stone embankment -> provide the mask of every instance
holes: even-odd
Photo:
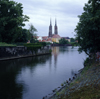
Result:
[[[79,89],[85,86],[90,86],[88,85],[94,86],[95,85],[96,86],[100,84],[100,65],[93,65],[95,66],[86,67],[80,70],[78,74],[75,74],[75,77],[69,79],[69,81],[66,81],[66,84],[65,81],[63,86],[56,89],[55,90],[52,94],[46,95],[48,96],[43,97],[43,99],[67,99],[63,97],[65,96],[66,97],[67,96],[71,93],[75,92],[77,90],[81,90]],[[62,97],[64,98],[61,98]]]
[[[49,51],[51,50],[51,46],[49,46],[41,47],[41,48],[36,51],[38,52],[33,51],[35,50],[30,50],[26,48],[28,47],[20,46],[16,46],[18,47],[0,47],[0,60],[6,60],[19,58],[23,58],[27,57],[41,55],[48,54],[52,53]]]

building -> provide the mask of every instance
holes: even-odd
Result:
[[[57,20],[55,19],[54,32],[54,33],[53,35],[52,28],[52,23],[50,18],[50,22],[49,29],[48,36],[46,36],[38,37],[39,42],[48,42],[53,43],[54,42],[59,43],[59,40],[62,38],[64,38],[70,42],[70,38],[68,37],[60,37],[58,33],[58,31]]]
[[[52,37],[52,29],[51,18],[50,20],[50,24],[49,29],[49,33],[48,37]]]
[[[52,39],[53,42],[59,43],[59,41],[61,38],[58,34],[54,34],[56,35],[53,35],[51,39]]]
[[[52,42],[56,42],[59,43],[59,41],[61,38],[58,34],[58,30],[56,18],[55,20],[54,33],[53,35],[52,33],[52,29],[51,18],[50,21],[49,32],[48,37],[51,38]]]

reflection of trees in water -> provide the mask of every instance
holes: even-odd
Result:
[[[16,76],[18,72],[17,71],[17,70],[12,71],[14,70],[12,69],[8,71],[7,72],[7,68],[4,68],[6,69],[1,71],[0,69],[0,99],[22,99],[22,97],[23,85],[21,83],[19,84],[16,83]],[[1,66],[0,68],[1,70]]]
[[[69,52],[69,51],[68,47],[64,46],[63,46],[59,48],[59,51],[62,53]]]
[[[59,51],[62,53],[64,53],[67,52],[65,53],[73,52],[75,48],[72,46],[63,46],[59,47]]]
[[[43,64],[52,56],[48,55],[43,55],[45,56],[32,57],[19,59],[6,61],[1,61],[0,64],[0,99],[22,99],[22,93],[24,89],[24,87],[23,83],[17,83],[16,81],[16,77],[18,73],[19,75],[19,71],[20,72],[22,67],[30,67],[30,69],[35,68],[37,64]]]

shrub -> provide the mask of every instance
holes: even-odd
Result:
[[[31,52],[35,51],[35,54],[38,50],[39,49],[43,46],[39,43],[27,43],[29,44],[24,44],[25,47],[27,47],[27,49],[33,51]]]
[[[46,42],[39,42],[42,46],[46,46]]]
[[[87,66],[91,64],[90,61],[89,57],[87,57],[85,61],[84,59],[84,64],[83,62],[84,66]]]

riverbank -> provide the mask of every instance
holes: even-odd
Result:
[[[51,44],[51,46],[72,46],[72,44]]]
[[[0,61],[4,61],[9,60],[18,59],[22,58],[33,57],[38,56],[51,54],[50,51],[49,53],[45,53],[33,55],[20,56],[14,57],[4,58],[0,59]]]
[[[9,60],[16,59],[29,57],[38,56],[42,55],[51,54],[51,47],[49,46],[42,47],[36,51],[35,50],[31,50],[26,47],[22,46],[18,46],[14,47],[14,46],[9,47],[5,46],[7,47],[0,47],[0,61],[7,60]]]
[[[65,87],[60,91],[59,92],[57,91],[55,92],[57,93],[48,99],[100,99],[100,64],[94,64],[88,67],[86,67],[77,75],[76,79],[71,82],[69,83],[71,84],[66,83]]]

